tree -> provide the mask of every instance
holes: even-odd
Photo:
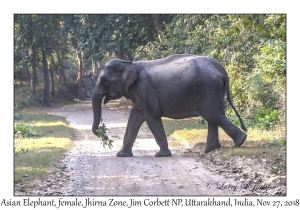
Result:
[[[83,69],[83,61],[82,52],[78,52],[77,54],[78,66],[78,74],[76,82],[75,82],[78,86],[78,98],[80,99],[84,99],[84,94],[82,89],[83,89],[82,81]]]
[[[56,49],[58,55],[57,39],[57,35],[59,30],[60,25],[60,21],[59,16],[51,15],[15,15],[15,22],[16,32],[15,36],[17,41],[16,41],[15,45],[21,48],[25,53],[24,60],[28,57],[31,63],[32,70],[31,83],[31,91],[33,95],[36,95],[37,75],[36,68],[37,62],[41,61],[44,75],[44,94],[42,102],[42,105],[46,106],[50,106],[50,91],[49,70],[48,63],[50,63],[51,57],[54,49]],[[54,90],[53,77],[52,80],[52,88],[50,89]],[[37,58],[40,54],[41,59]],[[53,76],[53,71],[51,75]]]
[[[66,76],[64,70],[64,55],[67,54],[67,44],[65,35],[61,35],[62,38],[55,40],[53,40],[54,49],[57,59],[58,64],[57,66],[59,73],[58,72],[59,79],[59,83],[66,87],[67,85],[67,81]]]
[[[150,16],[154,19],[154,23],[157,34],[160,42],[162,42],[162,39],[163,25],[159,14],[155,14]]]
[[[81,15],[79,20],[81,24],[81,34],[84,38],[81,43],[83,50],[84,48],[85,58],[91,58],[95,64],[96,63],[104,58],[108,54],[113,55],[119,58],[129,60],[133,60],[135,56],[135,49],[141,45],[143,45],[150,41],[154,41],[155,29],[153,21],[150,15]]]
[[[49,73],[49,69],[51,62],[52,57],[54,52],[55,52],[56,43],[55,38],[57,38],[57,35],[60,28],[60,21],[59,16],[53,15],[37,15],[39,16],[36,16],[35,26],[36,24],[38,31],[37,35],[38,33],[39,46],[42,58],[42,64],[44,76],[44,92],[42,101],[42,105],[45,106],[50,106],[51,98],[51,91],[49,90],[52,90],[52,94],[54,94],[54,92],[53,72],[52,71],[50,75]],[[51,75],[51,79],[50,81],[50,77]]]
[[[44,79],[44,93],[42,101],[42,105],[45,106],[50,106],[50,81],[49,74],[48,65],[46,57],[46,44],[45,37],[41,37],[40,39],[41,45],[42,63],[43,67]]]
[[[37,38],[37,29],[35,26],[34,22],[36,18],[36,16],[32,15],[24,15],[16,14],[15,16],[14,14],[15,36],[15,47],[19,51],[23,51],[23,55],[21,59],[23,61],[27,60],[28,61],[30,61],[32,69],[31,80],[31,91],[34,96],[36,93],[36,86],[38,82],[38,79],[36,71],[36,50],[38,43],[36,42]],[[26,69],[28,64],[26,61],[26,67]]]
[[[68,33],[68,39],[71,44],[72,48],[75,49],[78,66],[78,70],[77,77],[75,84],[76,83],[78,87],[78,98],[80,99],[84,99],[84,94],[82,88],[82,83],[83,67],[82,63],[83,61],[82,54],[83,48],[82,43],[84,39],[84,28],[82,25],[81,19],[82,15],[66,15],[65,18],[63,29],[65,31]]]

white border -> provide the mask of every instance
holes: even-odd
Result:
[[[25,1],[15,0],[1,5],[1,16],[0,21],[1,31],[0,35],[1,49],[1,88],[1,126],[0,163],[1,168],[0,173],[0,203],[3,198],[10,199],[19,199],[13,196],[13,100],[13,14],[16,13],[126,13],[138,14],[143,13],[172,13],[176,14],[195,13],[214,13],[218,14],[239,13],[287,13],[287,121],[287,157],[288,161],[287,168],[287,197],[267,197],[268,200],[293,200],[299,197],[299,193],[300,186],[298,176],[300,174],[298,158],[300,158],[299,145],[300,140],[298,131],[300,130],[299,115],[300,106],[298,79],[300,73],[299,62],[299,15],[299,8],[295,1],[261,0],[243,1],[239,0],[229,1],[216,0],[212,1],[161,1],[156,0],[148,1],[121,1],[117,0],[107,1],[63,1],[59,0],[45,1],[37,1],[29,0]],[[7,209],[2,206],[1,209]]]

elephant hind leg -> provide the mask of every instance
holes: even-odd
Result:
[[[223,115],[220,118],[219,122],[219,126],[232,138],[235,144],[235,147],[239,147],[243,144],[247,137],[247,134],[243,132],[235,125],[230,121]]]
[[[235,142],[235,147],[240,147],[245,141],[247,137],[247,134],[242,132],[242,133],[239,138],[238,138],[234,140]]]
[[[217,111],[212,114],[210,114],[214,112],[212,110],[205,110],[207,111],[202,113],[204,113],[203,117],[209,122],[208,125],[208,132],[207,145],[205,151],[206,153],[215,149],[220,148],[220,146],[217,135],[218,135],[218,126],[220,126],[227,134],[229,136],[232,138],[235,144],[235,147],[240,147],[245,141],[247,137],[247,134],[241,131],[239,128],[226,118],[225,113],[222,108],[218,115],[218,111]]]
[[[211,152],[213,150],[220,148],[221,146],[219,142],[218,129],[218,125],[214,124],[215,123],[208,122],[208,133],[206,147],[205,149],[205,153]]]

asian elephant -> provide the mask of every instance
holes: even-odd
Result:
[[[229,78],[223,66],[216,60],[209,57],[184,54],[176,54],[165,58],[154,60],[130,62],[115,58],[109,61],[106,65],[103,73],[98,76],[92,99],[92,105],[94,118],[92,130],[95,135],[101,119],[101,102],[104,97],[104,105],[111,100],[117,99],[123,96],[133,102],[123,142],[123,147],[117,154],[118,157],[133,157],[132,148],[140,127],[145,120],[161,150],[154,155],[158,157],[171,156],[171,152],[169,149],[167,139],[162,122],[162,117],[177,119],[192,117],[201,116],[208,122],[208,133],[205,151],[207,153],[221,147],[218,137],[218,125],[234,140],[235,147],[239,147],[243,144],[247,137],[246,133],[242,132],[239,128],[226,118],[225,113],[224,96],[227,95],[227,100],[237,115],[240,121],[242,129],[246,132],[246,127],[233,104],[229,87]]]

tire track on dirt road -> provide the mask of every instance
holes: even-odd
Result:
[[[210,173],[201,162],[191,158],[183,156],[183,150],[178,148],[170,148],[173,156],[160,158],[154,157],[159,148],[154,139],[146,124],[143,124],[133,148],[134,157],[126,158],[117,158],[116,154],[122,146],[123,136],[125,131],[130,109],[128,108],[117,109],[115,104],[110,102],[106,106],[102,106],[102,117],[104,122],[109,129],[108,135],[114,141],[112,150],[108,148],[105,150],[100,143],[101,140],[94,135],[91,130],[93,116],[92,111],[91,101],[84,101],[57,108],[49,113],[62,116],[74,127],[77,136],[74,145],[62,160],[66,165],[67,170],[70,174],[69,182],[64,185],[61,190],[67,189],[73,195],[83,195],[87,196],[94,195],[100,196],[105,195],[115,196],[116,195],[153,195],[157,196],[162,195],[168,196],[177,195],[191,195],[195,196],[200,195],[241,195],[248,192],[244,190],[220,189],[215,185],[210,185],[207,188],[207,183],[233,183],[235,181]]]

